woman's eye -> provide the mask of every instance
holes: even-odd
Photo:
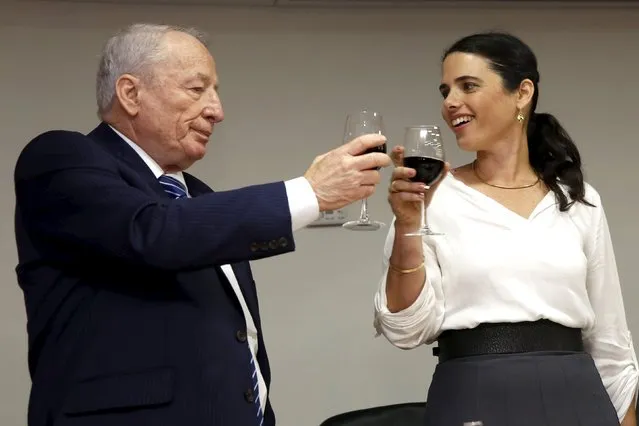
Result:
[[[463,88],[465,91],[469,91],[473,90],[478,87],[477,86],[475,83],[470,82],[466,82],[463,84]]]

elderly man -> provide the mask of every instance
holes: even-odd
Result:
[[[390,165],[390,158],[380,153],[363,153],[385,141],[380,135],[365,135],[315,159],[303,177],[289,180],[216,193],[184,170],[204,156],[215,125],[223,120],[215,62],[197,31],[160,25],[134,25],[112,37],[104,47],[97,77],[97,99],[101,123],[87,135],[69,131],[50,131],[36,137],[22,151],[15,170],[17,248],[19,252],[18,278],[25,296],[28,319],[30,373],[33,381],[29,409],[29,426],[228,426],[275,425],[275,417],[268,398],[270,371],[261,328],[256,290],[248,261],[291,252],[295,248],[293,232],[316,219],[320,211],[336,209],[372,194],[380,176],[376,168]]]

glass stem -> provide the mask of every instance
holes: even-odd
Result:
[[[369,221],[369,217],[367,207],[367,199],[364,199],[361,204],[360,218],[360,222],[367,222]]]
[[[425,229],[427,228],[426,219],[426,213],[425,198],[422,202],[421,209],[421,229]]]

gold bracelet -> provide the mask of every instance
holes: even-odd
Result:
[[[394,271],[401,274],[407,274],[415,272],[419,270],[423,267],[426,265],[423,261],[421,264],[414,268],[406,269],[400,269],[394,266],[389,262],[389,268]]]

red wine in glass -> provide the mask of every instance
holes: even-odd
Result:
[[[410,180],[414,182],[419,182],[423,183],[427,186],[430,186],[437,181],[444,169],[445,165],[444,161],[440,159],[422,156],[411,156],[404,158],[404,166],[406,167],[415,169],[416,173]]]
[[[350,141],[357,137],[367,134],[384,134],[385,132],[382,116],[378,111],[365,109],[348,115],[346,120],[343,140],[344,144]],[[368,210],[368,203],[365,198],[361,204],[359,219],[350,221],[342,225],[345,229],[357,231],[375,231],[384,226],[383,222],[372,220],[369,215]],[[361,155],[375,152],[386,153],[386,143],[368,150]]]
[[[404,156],[403,165],[416,171],[416,175],[410,179],[414,182],[420,182],[425,184],[428,188],[440,179],[445,168],[445,156],[439,127],[434,125],[423,125],[419,126],[412,126],[406,128],[404,140]],[[432,231],[428,225],[425,212],[426,211],[425,199],[421,207],[421,227],[414,232],[410,232],[404,235],[411,236],[443,235],[441,233]]]

